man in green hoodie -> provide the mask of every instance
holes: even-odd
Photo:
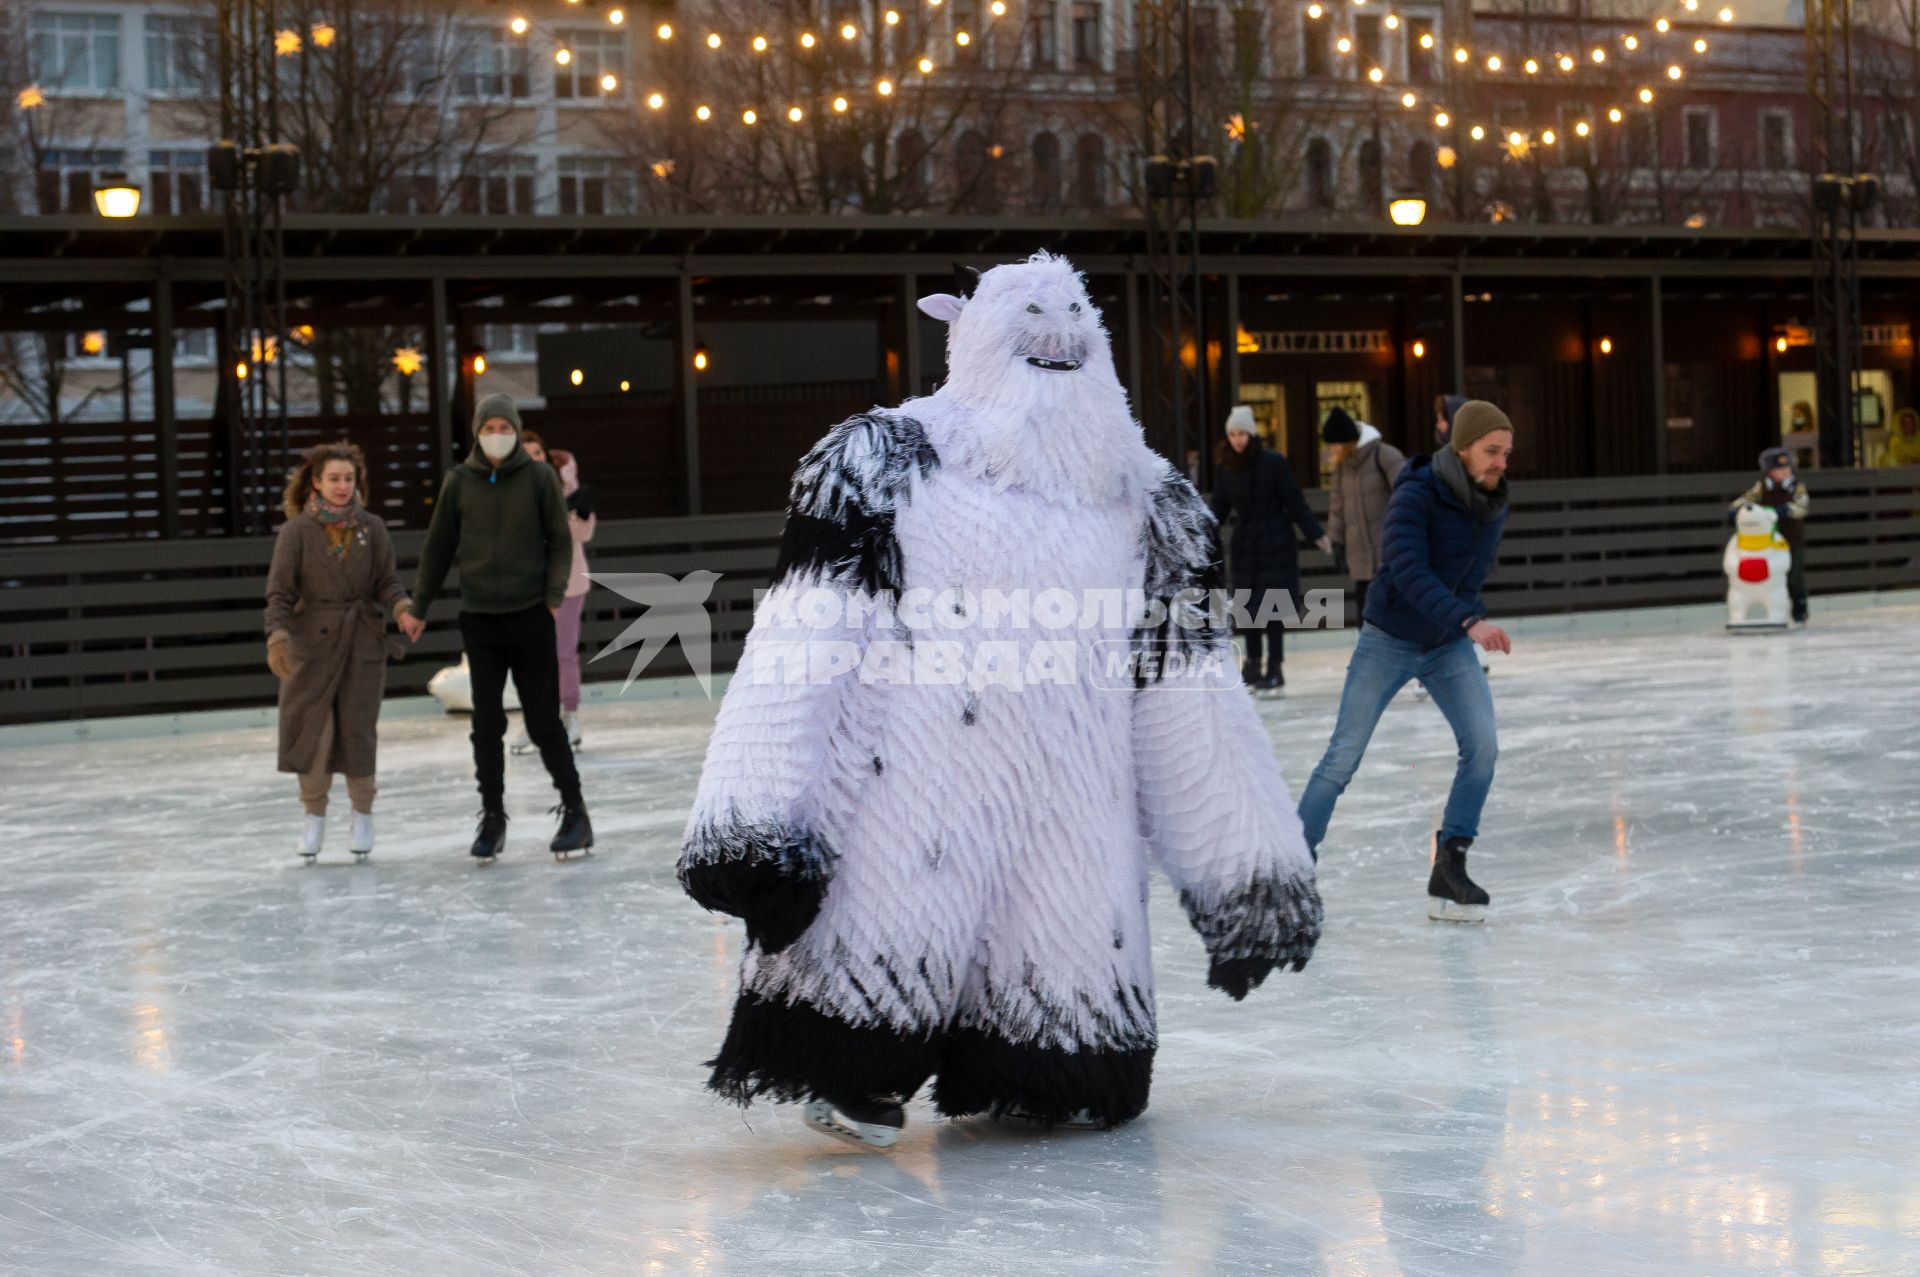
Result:
[[[521,418],[510,395],[492,394],[479,401],[473,417],[475,444],[465,461],[448,473],[435,505],[404,630],[416,640],[451,567],[460,569],[461,609],[459,621],[470,672],[473,708],[470,738],[483,808],[471,855],[490,862],[504,848],[507,820],[504,804],[505,680],[511,674],[519,695],[526,731],[536,746],[560,796],[559,827],[549,847],[557,856],[592,847],[593,837],[567,735],[560,716],[555,616],[563,601],[572,566],[572,542],[560,480],[551,466],[533,461],[521,444]]]

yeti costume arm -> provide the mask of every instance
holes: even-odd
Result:
[[[817,915],[835,857],[820,832],[816,799],[829,767],[829,739],[844,709],[846,689],[858,675],[849,670],[824,678],[806,657],[829,646],[864,651],[870,623],[843,605],[900,588],[899,550],[893,534],[893,512],[906,499],[914,473],[926,474],[938,463],[916,421],[875,412],[839,424],[803,458],[796,472],[772,587],[759,606],[739,664],[717,716],[678,866],[679,881],[697,904],[744,919],[750,941],[769,954],[783,949],[801,934]],[[795,605],[810,592],[824,589],[844,606],[829,625]]]
[[[1182,629],[1172,621],[1136,637],[1155,644],[1172,641],[1190,655],[1214,654],[1213,672],[1201,678],[1143,679],[1136,690],[1133,722],[1138,814],[1143,835],[1170,878],[1210,957],[1208,983],[1239,1001],[1278,967],[1303,968],[1319,936],[1322,914],[1311,856],[1267,734],[1233,670],[1229,633],[1210,621]],[[1214,573],[1209,512],[1195,491],[1168,466],[1148,495],[1145,587],[1149,599],[1170,600],[1182,589],[1212,588]]]

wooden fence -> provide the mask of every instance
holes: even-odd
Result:
[[[0,722],[16,722],[272,703],[276,683],[265,667],[261,615],[269,538],[216,538],[7,548],[0,552]],[[1492,615],[1518,615],[1704,601],[1724,597],[1719,555],[1728,535],[1725,506],[1754,476],[1743,473],[1524,483],[1516,486],[1514,511],[1486,597]],[[750,622],[753,592],[768,582],[782,519],[777,512],[602,522],[592,547],[596,572],[721,573],[711,597],[715,669],[732,668]],[[1920,586],[1920,468],[1812,472],[1809,572],[1816,593]],[[436,605],[428,634],[389,675],[390,691],[417,693],[437,669],[459,658],[455,601]],[[583,630],[589,654],[612,640],[640,611],[608,591],[598,588],[589,596]],[[1308,588],[1342,586],[1325,555],[1309,550],[1302,559]],[[394,534],[404,578],[410,580],[423,534],[415,529]],[[649,677],[686,673],[685,660],[675,644],[649,666]],[[584,670],[589,679],[624,678],[630,659],[619,655]],[[1308,499],[1321,512],[1326,495],[1316,490]]]

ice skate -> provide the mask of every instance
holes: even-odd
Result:
[[[374,835],[373,817],[371,813],[355,811],[352,815],[350,831],[350,850],[357,860],[364,861],[370,854],[373,849]]]
[[[564,714],[563,719],[570,747],[577,750],[582,746],[583,736],[577,711],[569,711]]]
[[[563,802],[551,811],[559,816],[559,826],[550,844],[550,850],[557,860],[565,860],[574,852],[589,853],[594,841],[592,826],[583,803],[576,799],[571,802]]]
[[[1284,696],[1285,681],[1283,675],[1277,671],[1262,677],[1255,686],[1256,696],[1262,699],[1277,699]]]
[[[807,1125],[824,1134],[866,1147],[889,1148],[895,1144],[905,1123],[904,1106],[892,1097],[880,1097],[864,1102],[838,1101],[820,1098],[809,1101],[803,1108],[803,1119]]]
[[[301,841],[298,850],[300,855],[307,864],[313,864],[322,848],[326,821],[324,815],[314,815],[310,814],[305,817]]]
[[[516,735],[510,745],[510,752],[517,756],[525,755],[534,752],[536,747],[532,741],[527,731],[523,727]]]
[[[1078,1109],[1063,1119],[1051,1120],[1016,1106],[994,1115],[999,1120],[1015,1121],[1052,1129],[1094,1131],[1110,1129],[1110,1124],[1096,1117],[1090,1109]]]
[[[504,849],[508,820],[504,811],[488,810],[482,813],[476,836],[469,853],[483,863],[491,863]]]
[[[1257,667],[1250,662],[1244,662],[1241,670],[1243,685],[1251,694],[1258,695],[1260,684],[1262,680]]]
[[[1440,834],[1436,833],[1428,891],[1429,901],[1428,916],[1431,920],[1470,923],[1484,922],[1490,896],[1466,875],[1466,852],[1471,843],[1470,839],[1454,838],[1442,843]]]

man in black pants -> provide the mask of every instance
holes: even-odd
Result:
[[[411,613],[401,626],[415,640],[451,566],[460,568],[461,605],[460,626],[470,669],[473,706],[471,740],[483,808],[471,855],[490,861],[504,848],[507,820],[503,799],[506,719],[502,694],[510,672],[520,698],[525,727],[560,795],[559,826],[549,848],[558,855],[592,847],[593,837],[568,739],[560,716],[555,616],[563,600],[572,564],[572,543],[560,480],[551,466],[533,461],[520,444],[521,420],[511,397],[496,393],[481,400],[474,413],[475,445],[465,461],[448,473],[436,503],[421,559]]]

